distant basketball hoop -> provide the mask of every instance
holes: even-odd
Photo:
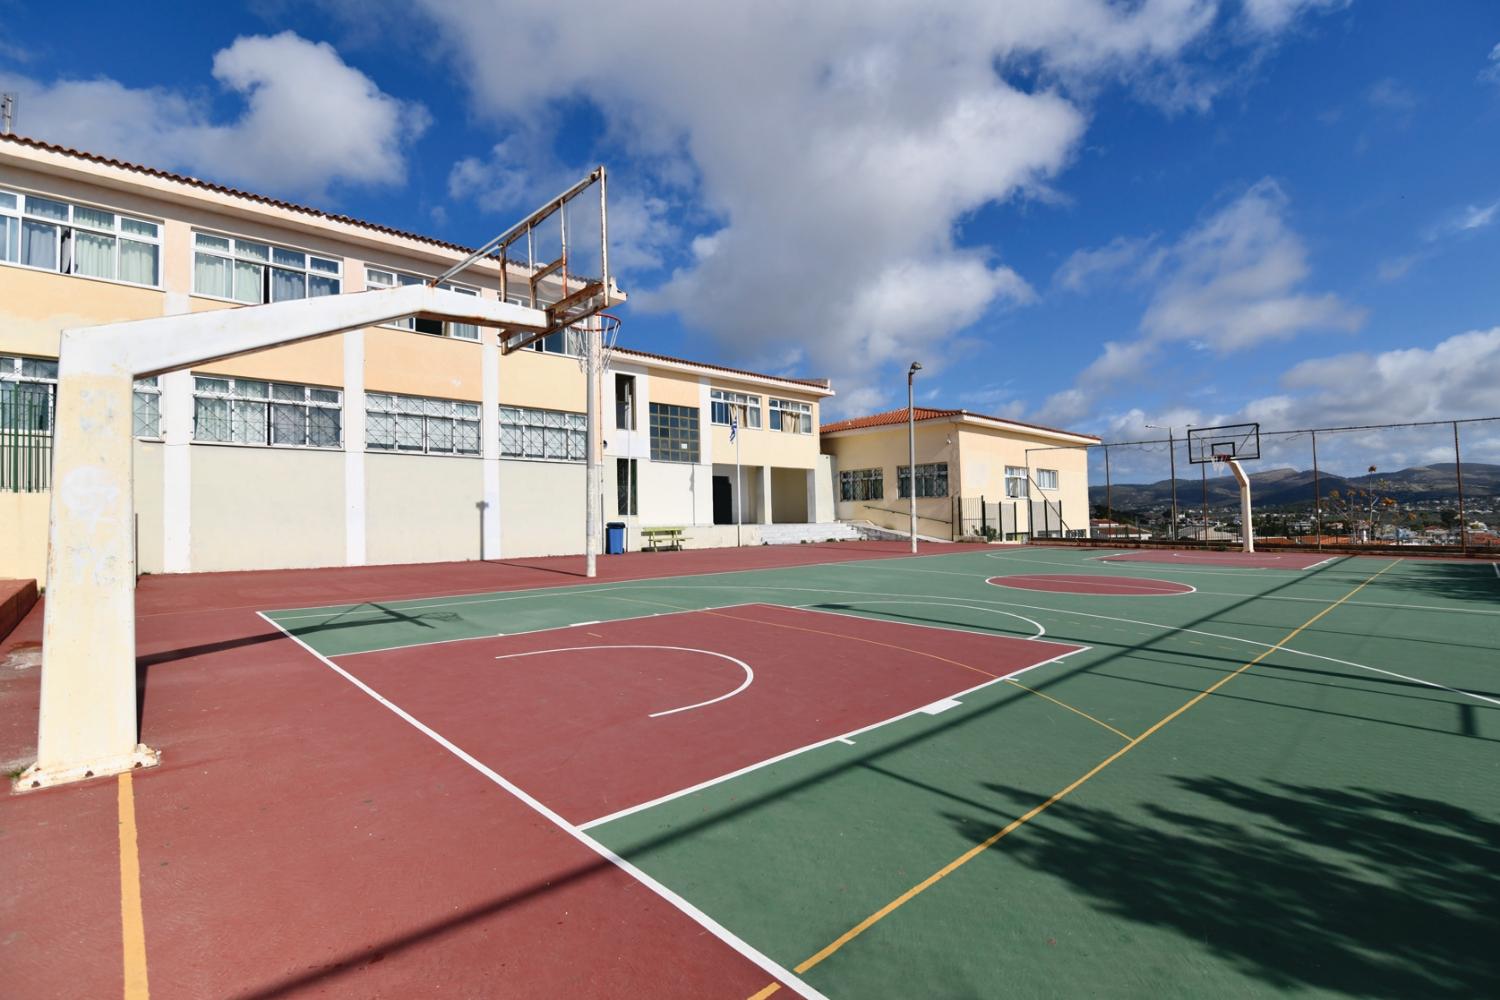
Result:
[[[1216,464],[1231,460],[1241,461],[1257,460],[1261,457],[1259,426],[1258,422],[1204,428],[1192,427],[1187,432],[1189,459],[1192,464]]]

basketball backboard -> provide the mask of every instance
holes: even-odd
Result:
[[[1231,459],[1240,461],[1260,459],[1259,423],[1245,423],[1204,428],[1192,427],[1187,430],[1189,459],[1192,464],[1204,464]]]

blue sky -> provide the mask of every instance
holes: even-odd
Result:
[[[0,86],[20,94],[19,132],[287,197],[468,244],[480,242],[597,161],[610,166],[614,251],[631,298],[623,340],[639,348],[835,380],[842,416],[903,404],[906,363],[923,361],[922,400],[1128,438],[1154,425],[1260,418],[1267,429],[1500,414],[1500,6],[1487,0],[1419,4],[1326,0],[993,0],[922,6],[868,2],[693,10],[674,3],[572,4],[565,22],[554,4],[266,2],[201,15],[140,19],[121,6],[0,3]],[[1401,460],[1438,460],[1418,445]]]

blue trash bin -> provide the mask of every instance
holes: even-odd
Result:
[[[606,526],[606,554],[623,554],[625,550],[625,539],[626,525],[622,522],[609,522]]]

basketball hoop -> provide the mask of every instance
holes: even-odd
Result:
[[[591,323],[596,325],[600,340],[600,360],[599,371],[601,375],[609,370],[614,349],[617,343],[621,320],[616,315],[600,312],[578,325],[586,331]],[[588,364],[587,346],[579,355],[578,362],[581,370],[586,372]]]

